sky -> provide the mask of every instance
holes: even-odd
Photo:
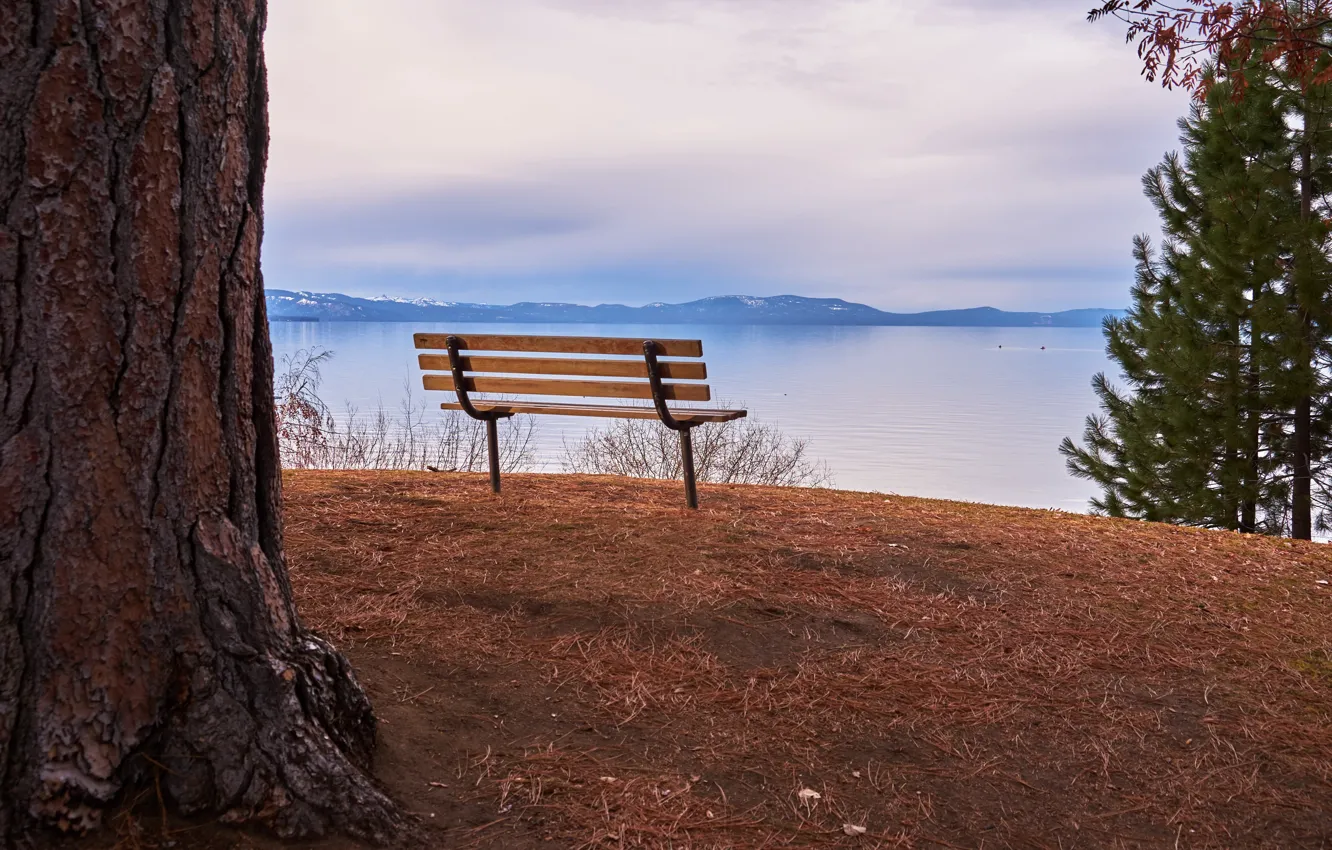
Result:
[[[1132,277],[1131,238],[1156,231],[1155,214],[1141,193],[1141,175],[1176,145],[1176,122],[1189,98],[1144,81],[1134,51],[1115,22],[1086,23],[1087,0],[374,0],[283,0],[270,4],[266,48],[270,87],[271,148],[265,202],[264,272],[267,287],[496,303],[543,301],[637,304],[731,294],[839,297],[897,311],[979,306],[1035,310],[1126,306]]]

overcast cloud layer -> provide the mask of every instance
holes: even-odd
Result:
[[[638,303],[737,293],[839,296],[896,311],[987,304],[1016,310],[1125,305],[1131,275],[1130,238],[1156,226],[1138,185],[1141,174],[1175,144],[1175,123],[1188,101],[1144,82],[1120,29],[1083,21],[1090,0],[496,0],[282,0],[271,4],[267,45],[271,92],[272,151],[268,176],[265,272],[268,286],[507,303],[520,300]]]

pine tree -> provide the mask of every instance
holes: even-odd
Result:
[[[1285,451],[1290,467],[1290,532],[1293,537],[1309,539],[1319,517],[1315,497],[1321,488],[1326,498],[1325,468],[1332,449],[1329,439],[1329,395],[1332,391],[1328,370],[1332,329],[1332,265],[1329,223],[1332,219],[1332,205],[1324,194],[1332,185],[1332,85],[1311,83],[1318,73],[1293,79],[1281,68],[1277,76],[1286,91],[1283,100],[1293,154],[1290,166],[1298,211],[1290,218],[1286,235],[1288,269],[1283,288],[1286,304],[1286,332],[1280,341],[1285,360],[1284,375],[1291,410]],[[1332,57],[1322,56],[1314,70],[1319,73],[1332,64]],[[1326,528],[1328,504],[1323,498],[1321,524]]]
[[[1238,100],[1223,79],[1180,125],[1183,157],[1173,154],[1144,177],[1144,190],[1159,211],[1165,240],[1158,253],[1144,236],[1135,240],[1136,278],[1129,315],[1105,323],[1108,352],[1117,361],[1132,392],[1121,391],[1102,373],[1093,380],[1104,413],[1089,417],[1082,447],[1067,438],[1060,447],[1073,474],[1099,483],[1103,494],[1092,501],[1093,510],[1112,515],[1238,530],[1275,532],[1284,524],[1285,482],[1275,471],[1280,462],[1272,444],[1284,435],[1279,402],[1286,382],[1279,381],[1282,356],[1273,341],[1287,337],[1285,230],[1298,207],[1289,178],[1290,139],[1280,88],[1248,68],[1245,94]]]

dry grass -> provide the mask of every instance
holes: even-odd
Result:
[[[382,778],[450,846],[691,847],[1322,846],[1332,841],[1332,641],[1328,631],[1332,561],[1317,545],[1055,513],[822,490],[705,486],[701,512],[686,512],[676,483],[575,476],[509,476],[503,497],[490,496],[482,476],[357,472],[298,472],[287,475],[287,536],[294,582],[306,621],[349,647],[385,721]]]

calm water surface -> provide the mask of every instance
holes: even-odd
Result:
[[[422,392],[411,334],[418,332],[468,332],[702,339],[714,398],[745,406],[752,418],[776,424],[787,434],[809,439],[812,454],[827,463],[839,488],[1081,511],[1095,488],[1068,476],[1056,446],[1064,436],[1081,436],[1084,417],[1097,408],[1089,380],[1096,371],[1116,372],[1105,356],[1100,329],[1020,328],[949,328],[584,325],[525,325],[340,322],[276,322],[271,326],[276,358],[315,345],[335,352],[325,369],[321,395],[335,410],[350,402],[362,410],[399,406],[409,383],[418,402],[452,400],[452,394]],[[538,451],[543,468],[558,471],[564,445],[606,420],[538,416]]]

